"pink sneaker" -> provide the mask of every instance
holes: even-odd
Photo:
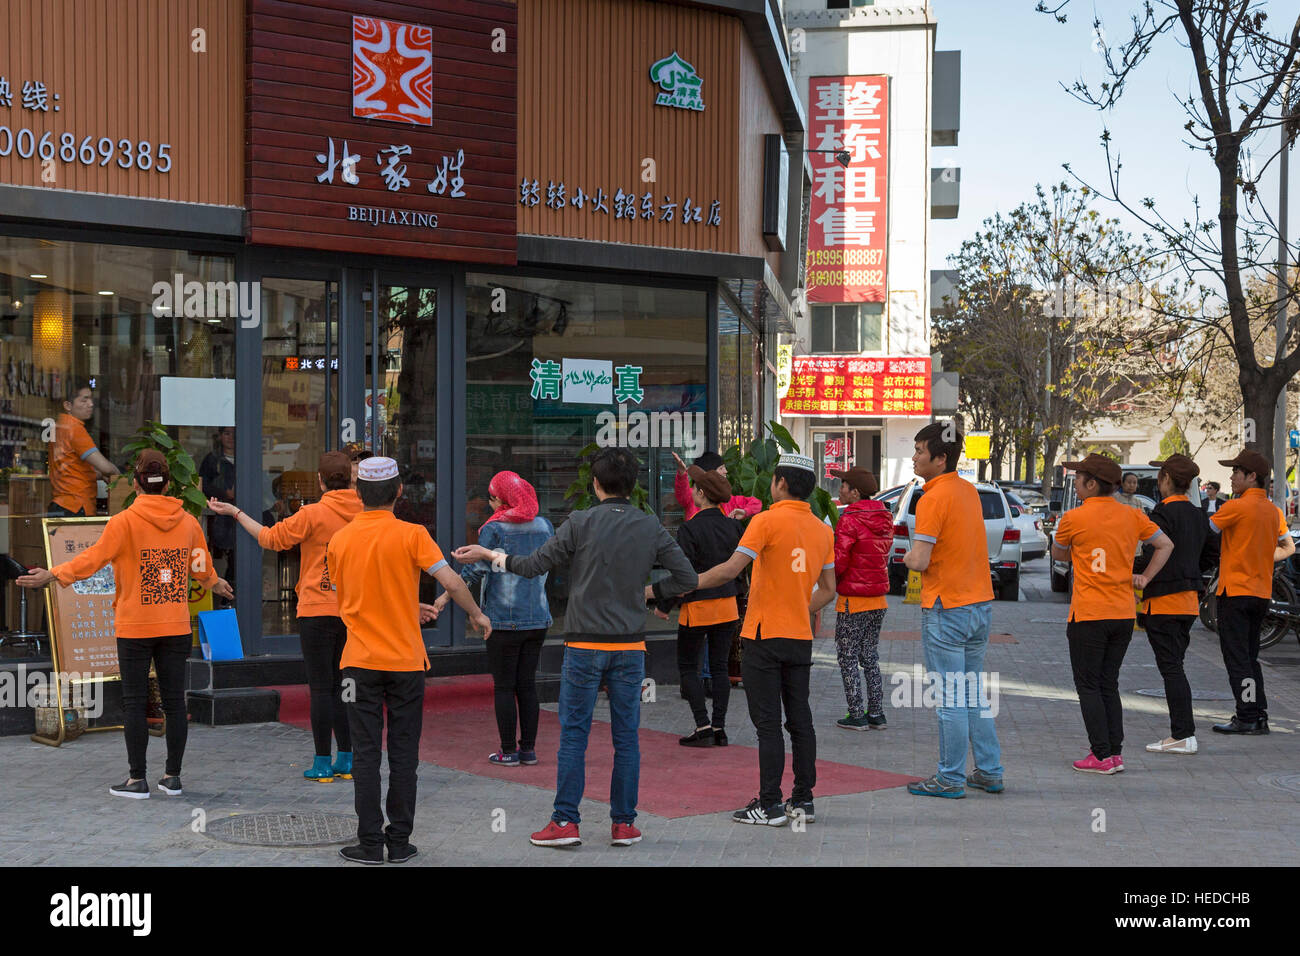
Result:
[[[1114,771],[1115,772],[1123,772],[1125,769],[1121,755],[1116,754],[1109,758]]]
[[[1087,757],[1073,762],[1072,766],[1077,771],[1110,775],[1118,771],[1111,758],[1099,759],[1090,751]]]

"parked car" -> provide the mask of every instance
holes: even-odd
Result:
[[[1003,490],[1011,507],[1013,521],[1021,532],[1022,563],[1044,557],[1048,548],[1048,538],[1043,529],[1043,520],[1019,494]],[[1044,509],[1048,503],[1038,495]]]
[[[1148,465],[1122,465],[1121,470],[1123,474],[1136,473],[1139,477],[1139,487],[1136,497],[1145,514],[1149,514],[1159,500],[1159,493],[1156,483],[1159,468]],[[1050,581],[1052,592],[1067,593],[1072,590],[1072,570],[1069,562],[1051,557]],[[1061,501],[1051,503],[1051,509],[1057,516],[1079,505],[1072,479],[1065,484]],[[1188,493],[1189,502],[1199,506],[1201,502],[1200,480],[1194,478]],[[1049,549],[1054,540],[1054,532],[1049,537]]]
[[[899,485],[880,492],[873,498],[881,502],[892,511],[896,510],[897,503],[900,496],[907,487],[907,485]]]
[[[1020,568],[1022,562],[1021,531],[1012,518],[1012,507],[998,484],[977,482],[986,533],[986,545],[992,586],[999,600],[1018,601]],[[889,559],[890,590],[895,594],[905,593],[908,574],[902,558],[910,548],[915,526],[917,504],[924,492],[924,483],[917,478],[903,487],[895,513],[894,538]]]

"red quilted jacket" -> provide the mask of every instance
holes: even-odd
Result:
[[[893,515],[884,504],[872,498],[852,503],[842,512],[835,530],[835,568],[838,594],[842,596],[868,597],[887,595],[889,583],[886,560],[893,542]]]

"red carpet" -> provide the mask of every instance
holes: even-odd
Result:
[[[442,767],[554,791],[559,726],[556,714],[543,708],[541,715],[537,766],[508,769],[491,766],[485,757],[497,747],[490,675],[432,679],[427,682],[420,759]],[[733,810],[742,806],[758,792],[758,756],[756,748],[731,745],[725,748],[693,749],[679,746],[676,735],[644,728],[640,729],[641,769],[638,809],[654,815],[671,818]],[[921,778],[821,760],[817,764],[816,796],[827,796],[898,787]],[[585,798],[608,803],[613,750],[607,723],[594,720],[586,759],[587,783]],[[306,685],[275,687],[281,694],[280,721],[309,730],[309,699]],[[678,707],[684,723],[689,723],[689,711],[673,689],[671,700],[662,700],[657,706]],[[788,794],[793,780],[788,757],[783,791]],[[743,707],[738,719],[745,720],[743,698],[733,697]]]

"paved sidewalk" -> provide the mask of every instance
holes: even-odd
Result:
[[[1260,781],[1265,774],[1300,775],[1300,648],[1291,634],[1283,645],[1263,652],[1273,734],[1260,738],[1227,738],[1210,732],[1210,723],[1231,713],[1231,701],[1195,702],[1201,753],[1193,757],[1146,754],[1144,745],[1169,733],[1163,699],[1136,693],[1162,684],[1143,633],[1136,633],[1120,677],[1125,707],[1126,773],[1109,777],[1074,773],[1068,763],[1088,750],[1071,680],[1064,634],[1065,600],[1047,591],[1045,574],[1030,574],[1020,603],[994,603],[993,631],[1013,634],[1017,642],[991,645],[987,667],[1000,675],[999,728],[1008,790],[999,796],[972,791],[964,801],[913,797],[901,788],[817,799],[817,822],[800,831],[739,826],[721,814],[668,819],[641,814],[644,842],[632,848],[609,847],[607,806],[584,802],[583,847],[569,852],[534,848],[526,838],[550,817],[556,741],[542,741],[539,767],[519,769],[540,788],[421,763],[415,841],[422,851],[414,865],[774,865],[1036,864],[1186,866],[1221,862],[1293,865],[1300,856],[1300,795]],[[55,751],[24,738],[0,738],[0,865],[344,865],[333,847],[306,849],[240,848],[193,831],[200,810],[209,822],[234,813],[267,810],[352,811],[352,784],[307,784],[300,776],[312,752],[309,733],[280,723],[222,728],[192,727],[181,798],[132,801],[110,798],[105,789],[125,776],[125,755],[120,733],[90,734]],[[820,758],[921,777],[934,772],[938,723],[931,709],[890,707],[891,676],[922,662],[918,640],[884,640],[881,650],[889,730],[850,734],[833,726],[846,709],[832,641],[820,638],[814,646],[813,700]],[[1197,625],[1187,667],[1194,691],[1228,692],[1216,639]],[[644,726],[682,734],[690,729],[690,713],[673,686],[641,706]],[[728,732],[734,744],[756,744],[741,690],[733,696]],[[886,631],[919,631],[920,610],[891,597]],[[757,790],[757,763],[735,782],[735,807],[746,804]],[[151,783],[162,768],[162,741],[150,739]],[[494,748],[494,727],[483,726],[483,753]],[[675,769],[644,765],[643,779]],[[597,724],[592,737],[607,740],[608,729]],[[603,701],[595,716],[608,719]]]

